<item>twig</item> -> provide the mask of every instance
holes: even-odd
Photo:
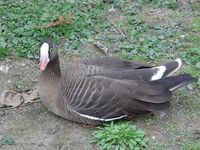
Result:
[[[109,49],[108,48],[98,41],[93,44],[93,45],[99,49],[99,50],[105,54],[109,53]]]
[[[111,52],[110,54],[109,52],[109,48],[108,48],[98,41],[93,44],[93,45],[99,49],[100,51],[109,56],[112,56]]]
[[[127,38],[123,31],[111,20],[109,20],[111,23],[116,29],[123,37],[123,38]]]

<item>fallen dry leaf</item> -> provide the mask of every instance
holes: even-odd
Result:
[[[5,98],[4,96],[4,100],[2,104],[4,106],[16,107],[20,105],[21,105],[22,102],[21,95],[20,93],[15,94],[11,93],[9,93]]]
[[[73,20],[73,14],[71,13],[69,13],[66,17],[65,19],[64,16],[60,16],[58,17],[58,21],[54,22],[52,22],[46,25],[45,28],[55,27],[60,25],[63,24],[71,24]]]
[[[24,104],[28,103],[32,103],[34,100],[38,98],[38,92],[37,88],[33,90],[30,90],[32,91],[22,93],[22,96],[24,100]]]
[[[27,92],[19,93],[18,93],[11,91],[4,91],[0,96],[0,108],[5,107],[12,107],[14,108],[22,104],[33,103],[34,101],[35,100],[39,98],[38,89],[36,88]]]

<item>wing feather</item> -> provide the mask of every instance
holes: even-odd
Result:
[[[139,68],[150,68],[154,66],[147,64],[146,64],[139,62],[124,60],[117,57],[104,56],[102,57],[95,57],[91,58],[83,59],[74,60],[74,62],[86,65],[92,65],[105,68],[114,68],[112,69],[119,68],[130,68],[134,69]]]
[[[85,79],[83,79],[77,86],[73,96],[70,102],[66,100],[65,106],[70,106],[71,109],[79,114],[104,119],[119,118],[122,116],[126,116],[136,112],[141,113],[160,110],[169,107],[169,99],[171,96],[161,85],[159,88],[153,85],[149,85],[147,82],[141,81],[126,81],[113,79],[101,76],[92,76]],[[82,94],[84,90],[85,94]]]

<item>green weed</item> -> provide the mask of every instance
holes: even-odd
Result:
[[[0,59],[4,58],[10,54],[10,50],[6,48],[0,48]]]
[[[194,65],[198,62],[200,62],[200,47],[188,47],[190,48],[186,48],[185,51],[184,51],[182,56],[187,63],[189,64],[193,64]]]
[[[139,150],[147,147],[147,139],[146,139],[143,131],[139,129],[138,129],[130,123],[118,123],[114,124],[113,122],[109,124],[106,124],[102,127],[98,127],[98,130],[94,132],[93,131],[92,137],[93,135],[93,142],[97,144],[100,149],[106,149],[108,150],[113,149],[117,150],[126,149],[128,148],[129,149]]]
[[[151,4],[155,5],[159,7],[162,7],[172,9],[176,9],[178,7],[179,1],[180,0],[136,0],[144,4],[146,3],[147,4]]]
[[[197,18],[193,18],[192,25],[192,29],[197,32],[199,32],[200,30],[200,17],[195,17]]]
[[[10,52],[9,49],[6,48],[6,43],[4,38],[2,37],[0,37],[0,58],[4,58],[5,56],[9,55]]]
[[[0,139],[0,148],[5,145],[14,145],[15,143],[15,142],[12,138],[5,136],[1,136]]]
[[[200,148],[200,143],[196,142],[192,142],[194,143],[184,144],[182,145],[182,149],[180,150],[199,150]]]
[[[191,6],[192,10],[195,11],[200,11],[200,3],[192,3]]]

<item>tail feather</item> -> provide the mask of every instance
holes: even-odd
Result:
[[[197,79],[188,74],[181,74],[179,75],[166,77],[162,78],[159,80],[151,81],[150,84],[157,84],[162,85],[167,89],[170,91],[172,91],[180,87],[195,81],[197,81]]]
[[[166,70],[163,76],[164,77],[170,76],[171,75],[175,72],[181,67],[182,63],[181,59],[180,58],[176,58],[178,59],[169,62],[165,64]]]
[[[177,60],[170,61],[166,63],[166,64],[162,66],[152,67],[151,70],[153,71],[153,75],[150,80],[152,81],[161,79],[161,78],[170,76],[171,75],[175,72],[181,67],[182,63],[181,59],[179,58],[175,59]]]

